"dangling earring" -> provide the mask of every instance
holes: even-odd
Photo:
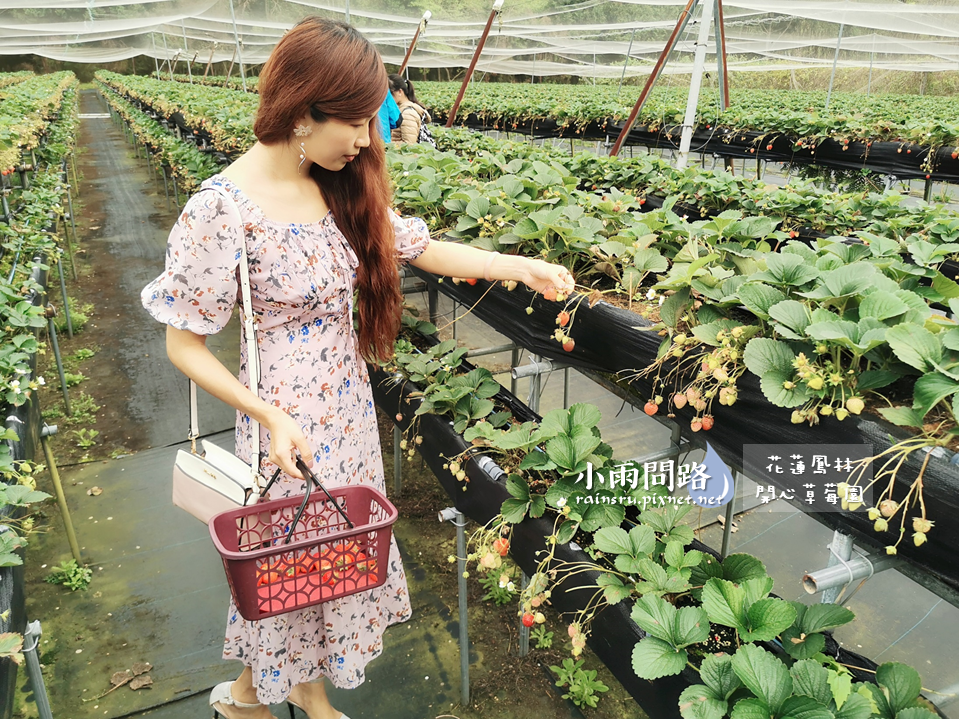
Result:
[[[299,146],[301,151],[300,156],[299,154],[300,160],[297,170],[300,171],[306,159],[304,143],[302,141]]]

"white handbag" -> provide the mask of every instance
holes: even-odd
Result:
[[[262,491],[260,485],[260,424],[251,417],[250,422],[254,445],[252,449],[251,464],[247,464],[233,454],[206,440],[201,440],[203,455],[197,454],[196,441],[199,437],[197,393],[197,385],[190,379],[190,430],[191,450],[178,450],[173,473],[173,503],[207,524],[214,515],[257,501]],[[249,367],[249,390],[258,395],[260,365],[256,339],[255,318],[253,313],[245,235],[242,244],[242,256],[239,264],[242,307],[247,347],[247,359]]]

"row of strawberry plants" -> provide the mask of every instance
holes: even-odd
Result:
[[[0,607],[0,672],[4,686],[13,686],[8,676],[23,659],[21,654],[24,614],[22,605],[11,599],[23,595],[15,586],[22,583],[22,548],[27,541],[23,537],[33,519],[23,517],[28,505],[44,500],[49,495],[37,491],[32,464],[33,440],[39,436],[40,417],[35,396],[43,380],[35,375],[35,358],[41,347],[36,334],[46,324],[44,302],[46,295],[43,283],[50,262],[58,257],[60,251],[56,228],[65,211],[63,201],[66,179],[65,162],[74,151],[78,124],[77,82],[72,73],[67,73],[56,81],[61,90],[57,103],[47,109],[47,115],[57,118],[38,130],[39,145],[33,148],[38,164],[31,171],[30,188],[18,188],[11,195],[11,213],[0,225],[0,245],[4,249],[0,269],[0,399],[7,408],[5,415],[18,418],[0,436],[0,514],[4,527],[0,534],[0,583],[5,605]],[[4,698],[4,704],[12,703],[13,695]]]
[[[913,394],[913,407],[883,408],[882,414],[892,422],[921,429],[928,414],[948,422],[943,432],[923,437],[923,445],[950,443],[955,432],[955,398],[959,392],[950,322],[930,311],[929,300],[945,303],[959,299],[959,288],[937,271],[944,258],[957,253],[959,244],[929,242],[921,237],[894,238],[875,235],[868,244],[851,244],[823,239],[812,248],[789,239],[773,218],[726,213],[707,221],[690,222],[667,209],[639,214],[643,197],[613,190],[603,198],[578,189],[580,181],[559,161],[501,157],[464,159],[419,146],[391,155],[398,202],[427,220],[434,232],[493,249],[504,249],[563,262],[576,273],[590,302],[617,291],[642,314],[654,320],[663,336],[659,360],[642,372],[655,378],[646,411],[672,413],[689,405],[696,410],[689,424],[693,430],[711,429],[716,403],[731,407],[737,400],[737,381],[748,369],[760,378],[767,401],[793,411],[793,421],[813,423],[841,420],[863,412],[865,399],[878,399],[891,388],[899,402]],[[575,352],[575,303],[558,311],[555,338],[568,351]],[[927,353],[917,356],[911,349],[920,340]],[[892,552],[903,539],[888,544]]]
[[[0,171],[7,175],[24,165],[24,154],[36,149],[39,145],[43,134],[47,129],[50,116],[61,106],[64,93],[76,80],[71,72],[61,72],[47,75],[32,77],[0,89]]]
[[[177,138],[159,122],[135,106],[110,87],[99,82],[101,93],[109,105],[129,127],[137,141],[146,147],[162,166],[168,167],[178,182],[178,187],[189,195],[197,190],[201,182],[219,170],[219,164],[209,152],[202,152],[193,144]]]
[[[219,151],[231,155],[243,153],[255,142],[252,127],[259,99],[254,95],[228,89],[156,80],[140,76],[123,75],[101,70],[96,73],[95,77],[130,100],[146,103],[156,112],[167,118],[180,114],[184,123],[194,131],[208,136],[212,145]]]
[[[956,241],[959,215],[940,206],[926,203],[907,204],[903,196],[890,192],[839,193],[821,189],[811,181],[793,180],[788,185],[772,188],[763,181],[718,170],[707,170],[691,167],[681,171],[659,157],[648,155],[632,158],[599,156],[587,151],[571,157],[558,148],[499,140],[464,129],[436,129],[438,148],[472,159],[470,173],[493,180],[512,159],[537,159],[560,163],[581,180],[580,187],[604,190],[613,188],[638,194],[672,198],[705,215],[731,210],[777,218],[786,232],[798,232],[804,228],[829,235],[852,236],[859,232],[906,237],[914,233],[935,243]]]
[[[33,77],[33,71],[15,71],[17,72],[0,73],[0,88],[4,88],[10,85],[12,85]]]
[[[659,709],[666,695],[678,703],[667,715],[681,714],[685,719],[720,719],[753,711],[772,717],[786,717],[802,709],[822,717],[930,719],[936,714],[922,697],[919,674],[906,664],[888,663],[876,669],[875,680],[849,670],[834,649],[828,650],[826,632],[854,620],[854,613],[841,606],[791,603],[771,595],[773,583],[760,559],[742,552],[722,559],[691,545],[695,534],[683,520],[692,508],[687,504],[668,504],[666,487],[642,477],[643,467],[615,463],[597,428],[601,412],[589,403],[553,410],[540,420],[526,410],[523,423],[511,414],[517,402],[503,403],[503,391],[485,369],[461,369],[463,352],[452,340],[425,348],[401,337],[393,360],[374,376],[378,402],[391,414],[400,406],[410,454],[418,447],[450,493],[483,527],[471,536],[469,560],[495,581],[506,553],[512,553],[532,578],[520,596],[519,613],[526,627],[535,625],[548,605],[575,616],[569,628],[571,658],[566,669],[574,668],[592,630],[614,633],[636,677],[652,681],[684,673],[685,685],[637,683],[618,673],[647,711]],[[500,512],[487,523],[488,503],[478,497],[498,490],[475,459],[481,454],[495,459],[506,477],[499,494],[509,493]],[[597,488],[587,505],[588,494],[577,481],[589,462],[596,472],[620,471],[639,480]],[[432,414],[453,421],[453,431],[463,435],[458,447],[442,447],[438,458],[434,429],[423,421]],[[532,522],[545,536],[539,545],[520,529]],[[607,610],[624,604],[634,627]],[[608,663],[609,642],[601,640],[598,650]],[[575,696],[573,700],[594,706],[596,697]],[[574,536],[585,551],[569,548]]]
[[[715,93],[704,93],[700,99],[696,121],[697,125],[707,129],[720,128],[735,132],[757,131],[767,135],[786,133],[806,145],[813,145],[828,137],[842,141],[890,141],[938,147],[959,145],[959,124],[955,120],[955,101],[948,97],[875,95],[868,96],[852,93],[833,93],[829,110],[825,110],[825,93],[820,91],[754,90],[733,90],[729,107],[721,113]],[[487,123],[508,131],[516,121],[554,120],[562,126],[580,127],[593,123],[624,120],[630,113],[636,92],[631,88],[627,94],[611,86],[499,83],[472,84],[458,111],[458,117],[465,119],[471,114]],[[683,123],[687,91],[685,87],[661,87],[654,90],[637,119],[638,123],[654,130]],[[421,82],[416,85],[421,100],[438,115],[444,115],[452,105],[459,89],[459,83],[439,82]]]

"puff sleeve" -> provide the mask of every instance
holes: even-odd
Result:
[[[237,300],[238,289],[237,270],[242,253],[241,245],[245,235],[239,211],[235,204],[216,191],[207,189],[195,194],[186,204],[169,236],[165,261],[165,271],[142,290],[141,301],[146,310],[156,319],[175,328],[201,335],[216,334],[228,323]]]
[[[414,217],[402,218],[390,208],[389,213],[392,221],[395,234],[395,245],[398,258],[401,264],[409,263],[420,256],[427,247],[430,241],[429,231],[424,220]]]

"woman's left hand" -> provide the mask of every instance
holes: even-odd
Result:
[[[575,289],[575,281],[571,273],[564,266],[550,263],[540,259],[529,259],[525,268],[525,274],[523,281],[529,288],[539,293],[545,292],[551,288],[562,294],[569,295]]]

